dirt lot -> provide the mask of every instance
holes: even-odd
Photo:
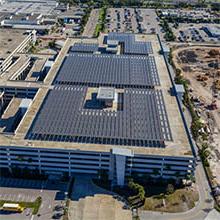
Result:
[[[26,36],[27,35],[23,35],[24,31],[23,30],[5,29],[0,29],[0,58],[1,58],[5,59],[19,44],[23,41]]]
[[[144,210],[163,211],[168,212],[183,212],[188,210],[194,207],[195,206],[195,202],[199,200],[198,199],[199,197],[197,192],[191,189],[187,190],[188,189],[180,189],[178,190],[177,190],[173,193],[169,195],[167,195],[163,198],[159,196],[155,196],[151,197],[145,199],[145,203],[143,207]]]
[[[174,61],[176,68],[180,69],[184,77],[190,81],[190,87],[191,97],[193,98],[197,113],[200,118],[201,116],[201,121],[205,126],[205,132],[209,134],[208,141],[211,148],[211,155],[209,159],[210,164],[212,173],[216,177],[216,181],[220,184],[220,162],[219,164],[220,156],[220,65],[220,48],[214,47],[187,47],[187,49],[183,48],[179,48],[173,51],[173,55]],[[210,104],[214,101],[218,109],[213,109]]]

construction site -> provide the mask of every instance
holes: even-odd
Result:
[[[198,117],[203,127],[198,131],[208,145],[210,153],[208,157],[208,161],[212,175],[213,179],[212,180],[214,184],[219,185],[220,183],[220,178],[218,174],[220,173],[220,162],[219,164],[220,156],[220,65],[219,67],[220,59],[220,51],[219,47],[210,47],[193,46],[189,47],[181,47],[174,49],[173,54],[173,59],[175,67],[178,73],[185,79],[189,82],[189,95],[194,107],[194,110]],[[197,142],[198,144],[202,141],[198,140]]]

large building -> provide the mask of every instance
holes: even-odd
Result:
[[[156,35],[139,35],[111,33],[107,35],[102,35],[97,39],[67,39],[54,64],[45,78],[43,83],[33,82],[28,84],[24,81],[1,83],[0,87],[2,104],[1,110],[2,116],[0,122],[0,147],[1,151],[0,162],[1,168],[10,170],[16,167],[32,169],[37,169],[48,174],[57,175],[67,174],[71,176],[78,173],[95,175],[99,175],[101,170],[107,172],[110,178],[115,184],[123,185],[127,177],[133,174],[167,178],[183,178],[194,173],[194,159],[182,119],[176,96],[171,95],[172,85],[163,55],[158,52],[162,50]]]

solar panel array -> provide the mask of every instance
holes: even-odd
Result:
[[[28,139],[51,141],[77,142],[84,143],[107,144],[118,145],[141,146],[164,147],[164,140],[170,140],[172,139],[165,109],[162,92],[158,90],[144,89],[135,89],[131,88],[125,89],[123,97],[123,110],[119,111],[109,111],[101,109],[84,109],[84,102],[88,86],[55,86],[49,93],[36,117],[28,135]]]
[[[93,53],[97,51],[98,51],[98,44],[86,43],[76,43],[71,47],[70,48],[69,52],[72,53],[72,52],[85,53]]]
[[[147,42],[135,41],[135,35],[133,34],[120,33],[116,33],[112,32],[113,33],[109,33],[107,37],[108,40],[115,40],[119,41],[119,42],[124,44],[124,54],[143,55],[152,54],[153,52],[152,46],[151,42]]]
[[[27,136],[28,139],[36,140],[74,142],[100,144],[138,146],[165,147],[164,141],[172,141],[171,132],[164,103],[162,91],[153,89],[160,83],[155,61],[154,57],[150,56],[141,56],[152,53],[152,48],[151,43],[141,42],[136,42],[134,35],[126,34],[118,34],[112,33],[108,35],[108,39],[121,41],[125,55],[101,54],[94,54],[93,52],[98,51],[98,45],[77,43],[70,48],[69,53],[64,60],[54,82],[54,88],[50,90],[32,124]],[[85,100],[88,95],[87,91],[89,87],[100,87],[102,86],[113,87],[122,89],[118,95],[118,104],[116,108],[106,110],[95,100]]]
[[[154,57],[134,56],[119,55],[95,54],[87,54],[73,53],[66,57],[61,67],[55,80],[55,84],[76,85],[99,86],[113,86],[119,88],[129,87],[140,88],[152,88],[156,85],[160,84],[157,70]]]

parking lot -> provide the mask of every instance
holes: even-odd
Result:
[[[25,201],[26,202],[33,202],[36,198],[40,196],[42,200],[41,206],[37,215],[32,218],[31,209],[25,209],[23,213],[20,214],[16,213],[10,213],[0,212],[0,219],[9,220],[13,219],[18,220],[23,219],[21,220],[32,219],[30,220],[37,219],[41,220],[56,219],[61,219],[63,212],[63,208],[65,197],[65,192],[67,189],[67,183],[50,181],[30,180],[17,179],[7,178],[1,178],[0,183],[0,200],[5,200],[17,202]]]
[[[217,26],[217,24],[190,24],[180,23],[178,28],[177,29],[173,28],[174,34],[176,35],[177,41],[182,42],[218,42],[220,39],[212,37],[211,37],[204,31],[204,27],[208,27]],[[172,24],[170,24],[170,27],[172,27]],[[219,24],[218,26],[220,26]]]
[[[159,18],[158,18],[156,13],[154,9],[137,9],[137,13],[140,17],[139,19],[140,29],[142,33],[152,34],[153,33],[160,33],[160,29],[161,29],[159,25]]]
[[[154,34],[156,33],[160,35],[161,39],[163,39],[163,33],[161,32],[161,28],[159,24],[159,19],[155,11],[155,9],[129,8],[110,8],[107,10],[106,19],[106,24],[105,26],[106,32],[118,32],[135,33]]]
[[[129,32],[138,33],[136,15],[135,10],[137,9],[129,8],[109,8],[107,9],[106,18],[106,27],[107,32]]]

